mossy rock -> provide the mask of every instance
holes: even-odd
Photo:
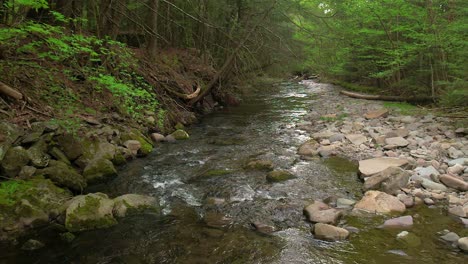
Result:
[[[159,213],[160,211],[156,198],[149,196],[134,194],[127,194],[118,197],[114,199],[114,207],[113,212],[116,217],[124,217],[130,214],[136,214],[148,210]]]
[[[27,150],[32,165],[38,168],[43,168],[48,166],[50,159],[50,155],[46,154],[48,147],[48,146],[45,139],[43,137]]]
[[[107,228],[116,224],[117,222],[113,215],[113,211],[114,201],[108,198],[107,195],[100,193],[94,193],[92,194],[76,196],[70,201],[66,210],[65,223],[65,227],[71,232],[90,230],[102,228]]]
[[[177,130],[185,130],[185,126],[181,123],[179,122],[173,127]]]
[[[70,161],[64,153],[60,149],[56,147],[52,147],[50,151],[48,153],[52,156],[57,160],[62,162],[68,165],[71,165],[71,163]]]
[[[136,140],[140,142],[141,146],[141,147],[138,152],[139,155],[144,156],[148,155],[149,154],[153,151],[153,145],[151,142],[151,140],[146,137],[139,131],[135,129],[133,129],[128,132],[122,133],[121,137],[121,141],[124,142],[128,140]]]
[[[78,166],[84,169],[92,161],[97,159],[101,159],[114,160],[117,150],[116,146],[106,141],[95,140],[87,139],[83,139],[82,143],[83,145],[83,154],[75,162]]]
[[[253,161],[249,161],[245,167],[245,169],[250,170],[262,170],[269,171],[273,169],[274,167],[273,162],[269,160],[251,160]]]
[[[59,147],[70,161],[73,161],[80,157],[83,153],[83,141],[80,137],[70,134],[63,134],[56,137],[56,143],[57,143]]]
[[[48,179],[38,177],[25,181],[19,181],[15,180],[5,181],[0,183],[0,237],[2,237],[2,233],[8,231],[9,236],[19,234],[27,228],[33,227],[48,221],[49,217],[56,217],[60,212],[60,206],[64,202],[72,197],[70,192],[56,186]]]
[[[189,139],[189,134],[185,131],[181,129],[179,129],[175,131],[170,135],[173,137],[177,140],[184,140]]]
[[[82,191],[87,185],[85,178],[81,175],[72,167],[61,161],[50,160],[49,167],[37,171],[36,174],[40,174],[52,180],[56,184],[60,186],[66,187],[72,190],[77,191]]]
[[[271,171],[271,172],[267,174],[266,178],[268,182],[280,182],[295,178],[297,178],[289,172],[288,171],[280,170],[274,170],[276,171]]]
[[[103,182],[117,175],[117,171],[111,161],[104,158],[97,158],[89,163],[85,168],[83,172],[83,176],[84,176],[88,184]]]
[[[15,177],[21,170],[21,168],[29,163],[30,159],[28,153],[23,147],[19,146],[15,147],[9,149],[5,155],[1,165],[3,170],[7,176],[11,177]]]
[[[23,131],[15,125],[5,122],[0,122],[0,161],[1,163],[5,155],[15,141],[22,135]]]

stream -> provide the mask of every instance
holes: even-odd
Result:
[[[119,173],[119,177],[99,189],[113,197],[127,193],[138,193],[158,197],[163,214],[148,213],[127,217],[111,228],[80,233],[74,241],[68,244],[58,239],[62,227],[53,225],[37,230],[26,237],[40,239],[47,247],[31,252],[21,251],[16,247],[0,252],[0,263],[201,263],[418,263],[468,263],[466,255],[452,253],[450,247],[437,239],[436,232],[446,229],[463,233],[463,228],[451,219],[442,208],[416,208],[409,212],[417,215],[412,232],[419,236],[421,243],[403,244],[394,238],[402,230],[384,230],[376,228],[383,222],[383,218],[362,219],[349,217],[346,224],[359,228],[360,232],[352,235],[349,241],[332,243],[313,239],[311,224],[305,221],[302,209],[314,200],[333,196],[358,200],[362,195],[356,164],[341,158],[302,160],[296,153],[299,145],[309,139],[308,133],[296,127],[313,107],[320,91],[332,87],[321,83],[312,88],[286,82],[270,87],[257,87],[245,95],[241,106],[221,109],[205,117],[202,122],[189,128],[190,140],[158,145],[151,156],[128,163]],[[265,180],[266,172],[245,170],[244,165],[251,159],[271,160],[276,168],[291,172],[297,178],[279,183],[270,183]],[[255,230],[253,223],[266,229]]]

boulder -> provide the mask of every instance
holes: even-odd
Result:
[[[141,143],[139,141],[135,140],[128,140],[123,143],[123,144],[126,148],[130,150],[133,155],[137,155],[138,152],[141,148]]]
[[[157,203],[156,198],[149,196],[134,194],[127,194],[118,197],[114,199],[114,203],[113,212],[114,216],[119,217],[124,217],[129,214],[138,212],[142,210],[149,209],[156,211],[158,211]]]
[[[23,147],[19,146],[16,147],[10,148],[9,148],[5,155],[3,160],[1,164],[1,166],[5,174],[10,177],[14,177],[17,176],[20,171],[21,171],[22,167],[28,164],[30,160],[29,156],[27,152]]]
[[[457,243],[459,248],[465,252],[468,252],[468,237],[463,237],[459,239]]]
[[[83,148],[84,148],[82,139],[72,134],[63,134],[58,136],[55,138],[60,149],[66,156],[69,160],[73,161],[75,160],[83,154]]]
[[[48,166],[50,160],[50,156],[47,153],[47,149],[48,147],[46,142],[44,138],[42,138],[38,141],[32,146],[27,150],[32,165],[38,168],[43,168]]]
[[[313,203],[309,205],[304,208],[304,213],[309,221],[315,223],[319,223],[336,224],[342,215],[342,214],[341,210],[331,208],[326,204],[322,202],[318,201],[314,201]]]
[[[156,142],[162,142],[166,141],[165,138],[165,136],[161,134],[157,133],[152,133],[150,136],[153,141]]]
[[[453,188],[462,191],[468,191],[468,182],[465,181],[461,178],[445,174],[439,177],[439,179],[442,183],[451,188]]]
[[[387,117],[389,112],[387,109],[383,108],[381,109],[375,110],[367,112],[364,116],[367,119],[375,119],[383,117]]]
[[[409,163],[406,159],[398,158],[390,158],[382,157],[380,158],[376,158],[365,160],[359,161],[359,170],[362,176],[367,177],[368,177],[374,174],[381,172],[390,167],[401,167]]]
[[[316,238],[325,240],[330,241],[336,241],[343,240],[347,239],[349,235],[349,231],[345,229],[326,224],[318,223],[314,225],[314,234]]]
[[[408,183],[408,181],[411,175],[410,173],[398,167],[389,167],[383,171],[373,175],[373,176],[366,178],[364,184],[363,188],[365,191],[370,190],[381,190],[389,194],[396,194],[400,189],[405,187]]]
[[[84,146],[83,155],[74,162],[81,168],[86,168],[92,161],[100,159],[106,159],[111,161],[115,159],[117,147],[114,145],[106,141],[92,140],[85,139],[83,142]]]
[[[270,172],[269,172],[266,177],[267,181],[270,182],[280,182],[295,178],[296,178],[294,175],[287,171],[283,170],[275,170]]]
[[[97,158],[89,163],[85,168],[83,172],[83,176],[85,177],[87,183],[91,184],[105,181],[117,175],[117,171],[114,166],[112,162],[107,159],[103,158]]]
[[[310,156],[308,157],[314,156],[318,154],[318,150],[317,149],[321,146],[314,140],[309,140],[301,145],[298,150],[298,154],[302,156]]]
[[[122,133],[121,138],[122,141],[124,142],[128,140],[136,140],[140,142],[141,146],[139,150],[138,154],[142,156],[145,156],[149,154],[153,151],[153,145],[150,139],[143,135],[139,130],[135,129],[131,129],[131,130]]]
[[[367,142],[367,137],[361,134],[349,134],[345,136],[351,143],[358,146],[366,142]]]
[[[413,217],[408,215],[409,216],[405,216],[389,219],[384,222],[383,227],[388,228],[407,228],[412,226],[413,224]]]
[[[64,153],[60,149],[56,147],[52,147],[49,151],[48,153],[57,160],[66,163],[67,165],[71,165],[71,163],[70,161]]]
[[[40,174],[50,179],[59,186],[63,186],[75,191],[82,191],[87,185],[85,178],[81,175],[73,168],[65,163],[60,161],[50,160],[49,167],[42,169],[36,171],[36,174]]]
[[[390,138],[386,138],[385,140],[385,143],[389,145],[394,145],[398,147],[404,147],[409,145],[409,142],[405,139],[402,137],[394,137]]]
[[[15,125],[5,122],[0,121],[0,163],[1,163],[7,152],[11,147],[14,141],[15,142],[22,134],[22,130]]]
[[[177,140],[184,140],[189,139],[189,134],[185,131],[181,129],[178,129],[172,133],[171,136]]]
[[[90,230],[101,228],[106,228],[117,224],[117,222],[113,215],[114,201],[108,198],[107,195],[100,193],[93,193],[91,194],[75,196],[68,204],[66,209],[65,222],[65,227],[71,232]]]
[[[358,212],[362,211],[372,213],[379,213],[383,214],[394,213],[403,213],[406,209],[405,205],[397,198],[391,195],[378,191],[367,191],[364,196],[354,207],[353,212]]]

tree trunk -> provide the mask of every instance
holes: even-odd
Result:
[[[147,49],[152,59],[155,59],[157,55],[158,43],[158,20],[159,4],[159,0],[151,0],[150,7],[149,23],[152,33],[150,37]]]

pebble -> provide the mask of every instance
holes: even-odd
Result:
[[[429,205],[433,205],[436,203],[430,198],[425,198],[424,201],[425,204],[431,206]]]
[[[454,242],[458,241],[460,237],[455,233],[454,232],[450,232],[440,237],[442,239],[445,241],[450,242]]]

